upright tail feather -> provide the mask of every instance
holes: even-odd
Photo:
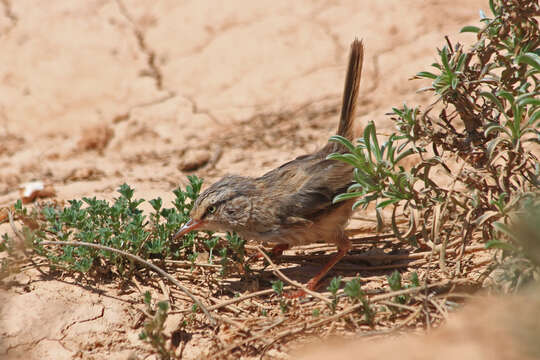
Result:
[[[351,48],[343,95],[343,100],[339,125],[337,130],[337,134],[346,138],[351,141],[354,139],[354,130],[353,128],[356,105],[358,96],[359,86],[361,78],[364,50],[363,43],[357,39],[356,39],[351,43]],[[334,143],[329,143],[322,151],[328,153],[344,150],[341,145]]]
[[[344,90],[342,107],[340,121],[337,134],[342,136],[352,141],[354,136],[353,128],[354,118],[361,76],[364,50],[362,41],[355,39],[351,45],[351,48]]]

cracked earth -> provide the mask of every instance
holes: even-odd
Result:
[[[172,199],[171,190],[186,183],[186,174],[195,173],[210,183],[226,173],[258,175],[293,157],[315,149],[331,135],[336,125],[349,42],[357,36],[365,41],[366,55],[357,122],[357,132],[372,119],[381,133],[392,131],[392,124],[385,114],[402,103],[428,105],[428,96],[414,92],[426,83],[407,80],[417,72],[425,69],[435,60],[435,47],[441,47],[447,34],[457,41],[471,43],[472,35],[457,35],[462,26],[477,23],[478,10],[487,5],[485,0],[425,1],[236,1],[232,2],[112,0],[75,1],[55,0],[41,7],[28,0],[0,0],[0,12],[0,120],[0,206],[10,205],[20,196],[18,185],[37,179],[54,186],[58,200],[87,196],[112,199],[119,184],[126,182],[137,189],[137,197]],[[140,301],[140,294],[126,295],[104,285],[101,292],[91,291],[73,281],[46,278],[32,270],[25,270],[1,296],[0,356],[51,359],[91,358],[96,359],[126,358],[131,352],[144,347],[132,326],[138,315],[129,304]],[[10,229],[2,224],[0,234]]]

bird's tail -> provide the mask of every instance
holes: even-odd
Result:
[[[357,100],[358,96],[359,86],[361,78],[364,51],[363,42],[355,39],[351,45],[351,49],[350,54],[344,89],[341,113],[339,125],[337,130],[337,134],[346,138],[351,141],[353,141],[354,135],[354,119]],[[343,146],[336,143],[329,143],[322,151],[327,153],[341,151]]]

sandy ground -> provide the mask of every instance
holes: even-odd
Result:
[[[1,0],[0,5],[0,151],[0,206],[10,205],[20,197],[18,185],[35,179],[53,185],[59,200],[87,196],[113,199],[117,187],[125,181],[136,188],[138,197],[172,199],[171,189],[186,183],[185,174],[194,173],[211,182],[226,173],[258,175],[293,157],[313,150],[326,141],[335,129],[349,42],[356,37],[364,39],[366,55],[357,124],[358,132],[370,119],[375,121],[380,133],[392,132],[392,124],[385,113],[404,102],[427,105],[428,95],[414,92],[427,83],[407,80],[417,72],[428,68],[435,58],[435,48],[444,45],[444,34],[463,42],[472,42],[472,35],[456,35],[462,26],[477,23],[479,9],[487,7],[487,0],[428,1],[238,1],[222,3],[207,1],[48,1],[44,7],[27,0]],[[1,356],[52,359],[90,358],[97,359],[122,359],[143,346],[131,324],[138,318],[129,307],[130,301],[140,301],[140,296],[120,296],[103,284],[102,291],[91,291],[73,281],[44,278],[30,269],[17,276],[1,296],[3,305],[0,320]],[[7,224],[2,224],[0,234],[8,230]]]
[[[538,359],[540,355],[540,346],[537,341],[540,330],[536,315],[540,309],[539,289],[529,289],[528,293],[503,299],[494,297],[489,297],[476,299],[461,311],[451,316],[443,327],[427,334],[410,334],[379,339],[343,342],[338,340],[330,341],[321,345],[312,345],[297,354],[302,360],[320,360],[329,359],[338,360],[355,359],[360,353],[363,360],[393,359],[398,357],[402,359],[427,360],[433,359],[444,360],[466,359],[475,360],[527,360]]]

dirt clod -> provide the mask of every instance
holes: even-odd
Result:
[[[80,139],[77,144],[77,150],[82,151],[96,150],[101,153],[102,153],[114,135],[114,130],[109,126],[105,124],[100,124],[88,128],[83,131]]]
[[[178,169],[185,172],[194,171],[199,169],[206,165],[210,161],[211,155],[209,151],[205,150],[188,150],[181,160],[178,165]]]

